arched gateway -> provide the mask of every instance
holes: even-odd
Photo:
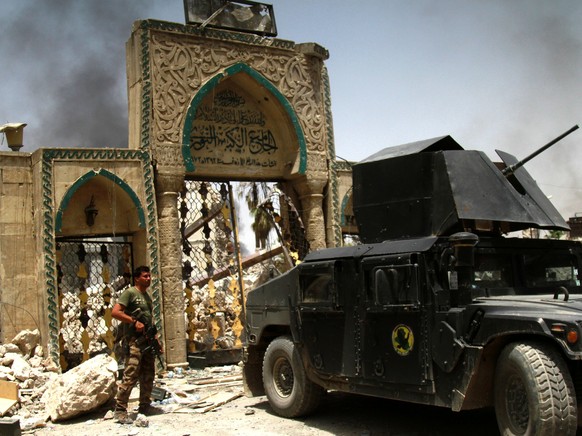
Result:
[[[269,259],[278,253],[291,263],[309,250],[336,245],[340,240],[337,195],[333,180],[334,151],[327,72],[323,62],[328,56],[326,50],[314,43],[304,44],[253,35],[146,20],[136,24],[128,45],[128,69],[130,108],[130,147],[150,151],[154,165],[160,252],[159,267],[162,290],[163,323],[168,364],[177,366],[187,365],[189,353],[236,349],[242,338],[241,316],[244,304],[244,279],[241,275],[242,268],[253,264],[254,258]],[[241,244],[237,224],[241,219],[239,192],[259,185],[272,187],[260,208],[276,225],[279,248],[249,254]]]

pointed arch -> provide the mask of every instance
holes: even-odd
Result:
[[[352,206],[352,190],[350,189],[344,196],[342,200],[341,206],[341,210],[340,225],[344,226],[348,225],[348,223],[346,219],[346,212],[351,212],[350,216],[354,215],[353,214]]]
[[[111,172],[104,169],[101,169],[97,171],[93,170],[88,172],[82,176],[68,189],[61,202],[56,215],[55,222],[55,231],[60,232],[62,227],[63,215],[64,212],[67,208],[71,199],[78,190],[92,179],[100,176],[110,180],[122,189],[130,198],[136,209],[138,217],[138,224],[140,228],[145,228],[145,216],[143,208],[139,199],[131,187],[123,180]]]
[[[305,174],[307,161],[307,155],[305,139],[299,120],[291,104],[283,94],[267,79],[262,75],[244,63],[237,63],[225,69],[224,72],[218,74],[211,79],[204,85],[200,89],[191,102],[188,108],[184,123],[182,139],[182,153],[186,170],[190,172],[195,170],[195,168],[190,149],[190,136],[197,110],[200,105],[206,96],[224,79],[241,73],[245,73],[259,84],[275,97],[289,118],[297,137],[299,154],[299,165],[298,174]]]

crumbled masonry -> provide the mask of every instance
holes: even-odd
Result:
[[[116,391],[117,373],[118,367],[114,359],[104,354],[97,355],[87,360],[81,365],[61,374],[59,369],[50,358],[45,356],[39,343],[40,337],[38,330],[30,331],[26,330],[19,333],[10,343],[0,344],[0,379],[16,383],[19,389],[18,402],[5,413],[3,417],[14,417],[19,419],[21,430],[28,430],[45,427],[52,422],[63,421],[105,408],[111,403]],[[161,401],[154,401],[155,413],[171,413],[178,410],[182,413],[191,409],[194,413],[203,413],[211,410],[242,395],[242,383],[241,368],[235,364],[223,367],[210,368],[198,370],[178,368],[174,371],[166,371],[158,375],[156,383],[160,390],[165,391],[165,399]],[[128,414],[134,422],[138,416],[134,390],[130,402],[130,409]],[[113,419],[113,413],[104,412],[102,419]],[[211,395],[213,388],[221,391]],[[137,420],[143,425],[147,420]]]

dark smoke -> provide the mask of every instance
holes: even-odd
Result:
[[[24,0],[4,8],[0,18],[1,37],[0,44],[0,58],[4,60],[1,74],[11,76],[11,82],[18,76],[17,87],[22,97],[5,97],[0,100],[0,124],[7,122],[27,122],[28,126],[25,131],[23,151],[30,151],[40,147],[126,147],[128,134],[127,99],[125,65],[125,43],[130,35],[132,23],[137,19],[146,18],[153,0],[96,1],[54,0],[49,2]],[[34,107],[22,107],[23,102],[33,102]],[[16,94],[12,88],[10,95]]]
[[[520,50],[515,55],[522,57],[525,64],[518,110],[513,119],[517,127],[513,131],[523,144],[513,150],[521,158],[563,133],[574,125],[582,122],[580,110],[580,83],[582,68],[582,44],[579,31],[580,6],[573,2],[564,2],[563,8],[554,9],[551,5],[546,3],[544,7],[548,8],[545,14],[529,14],[529,26],[514,27],[512,33]],[[542,189],[567,219],[575,213],[581,211],[580,198],[582,191],[582,182],[578,165],[582,152],[579,146],[582,141],[582,130],[579,129],[544,153],[535,158],[527,167]]]

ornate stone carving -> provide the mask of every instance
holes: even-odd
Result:
[[[185,350],[183,340],[183,322],[182,289],[179,274],[179,226],[176,197],[179,182],[183,181],[185,171],[181,153],[176,150],[184,144],[184,126],[192,115],[189,106],[195,98],[204,98],[210,81],[220,75],[226,80],[236,66],[242,64],[252,69],[252,80],[257,80],[257,73],[272,84],[285,99],[279,99],[285,109],[296,114],[298,121],[293,121],[295,127],[298,123],[305,142],[300,166],[304,172],[306,148],[311,180],[303,179],[299,184],[304,183],[302,202],[307,225],[308,236],[312,249],[323,248],[326,244],[322,191],[327,181],[328,126],[324,95],[323,60],[327,56],[324,50],[300,49],[291,42],[229,32],[209,30],[202,32],[194,26],[184,26],[147,20],[140,24],[142,93],[141,116],[141,149],[152,152],[156,170],[161,265],[163,281],[166,344],[173,350],[166,355],[169,363],[183,362]]]
[[[180,171],[180,168],[182,168],[181,172],[183,173],[183,160],[181,148],[181,144],[164,144],[164,147],[157,147],[153,156],[154,164],[157,168],[164,167],[168,167],[173,169],[173,171]]]
[[[306,236],[309,242],[310,250],[316,250],[326,248],[326,234],[324,220],[324,215],[322,206],[323,202],[323,190],[327,182],[327,178],[323,177],[321,178],[311,177],[298,180],[293,185],[299,196],[302,208],[302,217],[306,227]]]
[[[177,338],[183,337],[184,327],[183,311],[184,307],[184,298],[181,277],[181,242],[182,236],[179,230],[180,224],[179,213],[177,207],[179,192],[182,188],[184,180],[182,172],[173,172],[171,166],[159,166],[157,170],[156,189],[158,212],[158,224],[160,244],[161,271],[165,320],[165,336],[168,348],[166,356],[169,363],[182,365],[186,360],[186,349],[184,343],[175,344]]]
[[[327,156],[329,163],[329,175],[330,186],[329,190],[331,199],[329,202],[328,226],[328,247],[333,240],[333,246],[340,247],[343,243],[342,232],[340,224],[341,220],[341,214],[339,196],[338,192],[339,188],[339,181],[337,171],[337,164],[335,148],[335,142],[333,130],[333,120],[331,106],[331,95],[329,79],[327,68],[323,67],[323,72],[325,105],[326,117],[327,148]]]
[[[306,57],[294,51],[250,46],[241,47],[239,43],[216,41],[192,37],[187,39],[182,35],[163,32],[153,32],[150,42],[153,115],[153,132],[156,143],[181,143],[182,128],[189,104],[193,97],[208,80],[228,67],[241,62],[248,65],[271,81],[288,100],[299,117],[306,139],[306,143],[309,150],[325,152],[325,115],[322,86],[320,82],[322,63],[320,59]]]

